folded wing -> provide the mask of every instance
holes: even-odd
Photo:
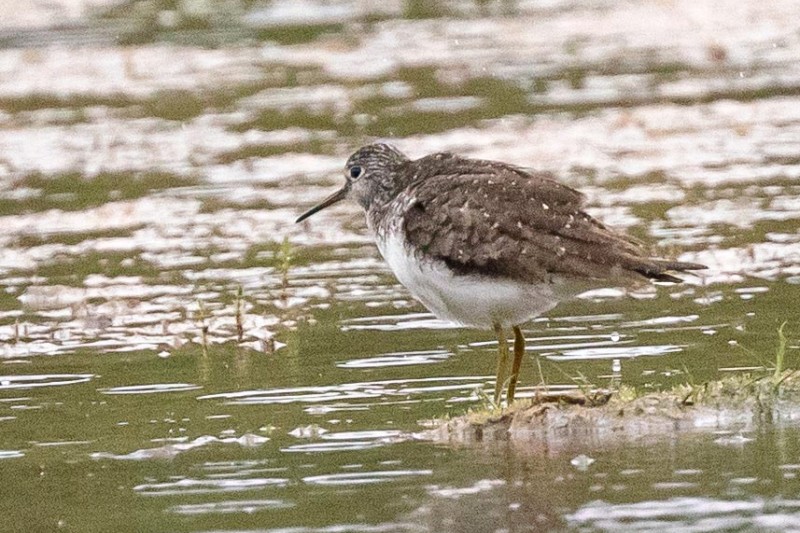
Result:
[[[405,214],[403,229],[410,244],[424,253],[442,260],[456,272],[503,276],[526,282],[543,282],[556,275],[595,279],[641,276],[660,281],[681,281],[667,272],[706,268],[702,265],[648,257],[639,241],[606,227],[583,210],[584,198],[582,194],[556,181],[547,173],[532,173],[500,163],[462,159],[448,154],[447,165],[438,165],[436,160],[422,167],[431,169],[430,175],[422,176],[405,192],[413,199]],[[447,168],[447,174],[436,174],[436,168]],[[443,159],[441,154],[429,157]]]

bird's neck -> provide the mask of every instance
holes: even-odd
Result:
[[[379,179],[373,180],[369,185],[368,193],[359,198],[359,202],[364,209],[369,213],[375,211],[377,212],[385,210],[400,193],[409,185],[411,181],[404,164],[400,165],[388,172]]]

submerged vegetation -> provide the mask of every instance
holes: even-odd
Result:
[[[18,196],[0,197],[0,215],[14,215],[56,209],[67,211],[81,211],[91,207],[107,205],[109,202],[138,199],[159,191],[195,186],[199,183],[199,179],[166,172],[156,171],[141,172],[127,171],[115,172],[103,171],[91,176],[83,175],[77,172],[68,172],[49,175],[40,172],[36,172],[14,179],[13,186],[20,192]]]

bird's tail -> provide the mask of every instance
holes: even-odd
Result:
[[[684,280],[669,273],[670,271],[682,273],[690,271],[706,269],[706,265],[694,263],[657,259],[653,259],[636,269],[637,272],[651,280],[663,282],[680,283]]]

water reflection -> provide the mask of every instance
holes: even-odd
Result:
[[[194,504],[182,504],[171,507],[168,511],[180,515],[228,514],[236,514],[240,513],[249,514],[255,513],[266,510],[286,508],[294,507],[294,503],[279,500],[262,499],[264,500],[233,500],[218,502]]]
[[[362,473],[348,473],[314,476],[310,476],[303,479],[304,482],[313,485],[339,485],[343,486],[372,484],[390,482],[395,479],[402,478],[409,476],[429,476],[434,473],[430,470],[420,470],[416,471],[398,470],[390,471],[373,471]]]
[[[355,359],[337,364],[342,368],[375,368],[412,365],[430,364],[440,362],[447,359],[451,353],[443,350],[438,350],[434,351],[423,351],[394,353],[362,359]]]
[[[100,392],[111,395],[132,394],[150,394],[170,392],[183,392],[201,389],[202,387],[193,384],[181,383],[165,383],[163,384],[131,385],[97,390]]]
[[[24,456],[24,452],[17,450],[0,450],[0,460],[5,459],[10,459],[19,458]]]
[[[21,390],[34,389],[44,387],[55,387],[71,385],[88,382],[95,377],[93,374],[64,374],[24,375],[19,374],[13,375],[0,376],[0,392],[6,390]]]
[[[606,531],[622,529],[628,531],[670,529],[685,531],[734,530],[789,531],[795,527],[800,516],[800,500],[792,500],[756,498],[752,500],[731,500],[697,497],[688,497],[626,504],[613,504],[601,501],[592,502],[566,517],[570,527],[589,528],[595,530]],[[640,525],[631,527],[632,522]]]
[[[116,454],[105,452],[96,452],[89,455],[93,459],[98,460],[107,459],[129,461],[158,460],[173,459],[182,453],[199,448],[220,444],[234,444],[244,447],[258,447],[269,441],[268,437],[248,433],[239,437],[227,437],[219,438],[211,436],[202,436],[191,440],[187,437],[176,437],[162,440],[168,440],[167,444],[159,447],[136,450],[125,454]]]
[[[267,487],[282,486],[288,483],[288,480],[279,478],[249,478],[247,479],[183,479],[172,482],[140,484],[132,489],[143,496],[157,496],[166,497],[180,495],[204,495],[233,492],[254,491],[261,490]]]
[[[321,402],[338,402],[398,396],[408,398],[416,395],[433,394],[449,391],[475,390],[482,387],[485,381],[491,379],[490,375],[479,377],[460,377],[430,378],[348,383],[329,386],[277,389],[258,391],[243,391],[199,396],[198,400],[224,400],[226,404],[232,405]],[[372,405],[390,405],[398,402],[389,401],[376,403],[360,404],[365,407]]]

